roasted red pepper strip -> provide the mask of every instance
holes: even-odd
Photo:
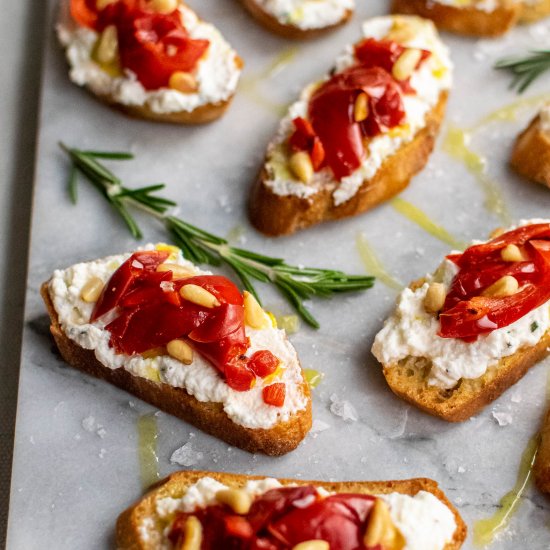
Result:
[[[534,309],[550,300],[550,223],[528,225],[506,233],[484,244],[472,246],[462,254],[447,257],[459,267],[459,271],[454,279],[440,316],[440,328],[439,335],[445,338],[460,338],[471,341],[481,334],[486,334],[515,322]],[[519,285],[519,291],[510,296],[499,298],[481,296],[482,292],[506,274],[517,278]],[[501,257],[501,250],[509,244],[514,244],[524,250],[527,255],[527,260],[518,262],[504,262]]]

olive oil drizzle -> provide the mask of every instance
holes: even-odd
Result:
[[[147,414],[139,417],[137,425],[138,431],[138,451],[141,481],[144,488],[147,488],[160,479],[157,450],[158,429],[157,418],[154,414]]]
[[[516,483],[512,490],[502,497],[499,508],[495,514],[489,518],[477,521],[474,526],[474,544],[481,546],[485,546],[491,543],[497,533],[506,528],[510,520],[521,504],[524,493],[528,489],[532,482],[533,466],[535,462],[540,442],[539,435],[531,438],[522,455],[520,466]]]
[[[358,252],[368,274],[373,276],[387,286],[392,289],[400,291],[404,288],[404,285],[390,274],[386,269],[363,233],[357,233],[356,241],[356,245]]]
[[[420,227],[428,233],[445,243],[456,249],[464,249],[467,244],[453,237],[445,228],[434,221],[422,210],[413,204],[401,198],[396,198],[391,201],[392,207],[399,213]]]

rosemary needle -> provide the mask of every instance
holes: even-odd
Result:
[[[518,93],[522,93],[542,74],[550,69],[550,50],[532,50],[528,55],[503,58],[495,63],[494,67],[498,69],[510,71],[514,76],[510,86],[511,89],[516,89]]]
[[[349,274],[337,270],[289,266],[282,258],[275,258],[229,245],[227,240],[212,234],[168,213],[168,209],[177,204],[156,194],[164,189],[164,184],[157,184],[135,189],[126,188],[117,176],[103,165],[99,159],[114,160],[128,160],[133,158],[132,154],[121,152],[86,151],[67,147],[61,142],[60,147],[68,154],[72,163],[69,184],[69,194],[73,203],[77,202],[77,172],[83,176],[97,189],[123,220],[134,238],[142,238],[142,233],[130,210],[135,207],[162,221],[176,245],[180,247],[185,257],[194,263],[216,265],[224,263],[231,267],[239,278],[243,287],[260,300],[252,280],[274,285],[305,321],[315,329],[320,325],[303,303],[313,297],[328,298],[337,293],[360,291],[374,286],[374,277]]]

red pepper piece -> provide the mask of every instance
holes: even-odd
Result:
[[[267,350],[262,350],[254,353],[250,358],[248,362],[248,367],[258,376],[262,378],[274,373],[278,366],[280,361],[274,354]]]
[[[283,383],[276,383],[268,386],[264,387],[262,393],[264,402],[269,405],[276,407],[281,407],[284,405],[286,394],[286,385]]]

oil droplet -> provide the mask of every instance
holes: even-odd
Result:
[[[388,287],[399,291],[403,289],[404,285],[392,276],[385,268],[368,241],[366,237],[363,233],[358,233],[356,239],[356,245],[358,252],[368,274],[375,277]]]
[[[391,202],[393,208],[399,213],[419,226],[431,235],[448,244],[455,249],[465,249],[466,243],[456,239],[443,227],[435,222],[422,210],[411,203],[401,198],[394,198]]]
[[[311,388],[316,388],[320,384],[324,377],[324,373],[311,369],[305,369],[304,372],[305,378]]]
[[[157,446],[158,431],[157,418],[154,414],[147,414],[139,417],[137,426],[138,430],[138,451],[141,481],[144,488],[148,488],[160,478],[158,463]]]
[[[299,51],[299,47],[293,46],[295,47],[290,47],[284,50],[274,58],[274,59],[263,74],[267,78],[272,78],[282,71],[286,66],[293,62],[297,55]]]
[[[227,234],[226,239],[230,244],[236,244],[241,240],[244,235],[246,230],[244,226],[239,224],[233,227]]]
[[[277,315],[276,318],[278,328],[285,330],[288,335],[294,334],[298,332],[300,328],[300,318],[296,315]]]
[[[470,149],[471,133],[454,126],[450,126],[444,139],[443,149],[453,158],[463,163],[470,172],[475,176],[483,191],[485,196],[485,205],[488,210],[496,215],[505,225],[510,225],[512,220],[504,199],[497,183],[490,178],[487,174],[487,164],[486,159]]]
[[[500,500],[500,508],[493,516],[487,519],[477,521],[474,526],[474,541],[476,545],[485,546],[491,543],[498,532],[506,528],[511,518],[520,506],[524,492],[528,488],[532,481],[533,466],[537,455],[540,441],[538,436],[531,439],[528,444],[522,455],[520,466],[516,483],[513,489]]]

